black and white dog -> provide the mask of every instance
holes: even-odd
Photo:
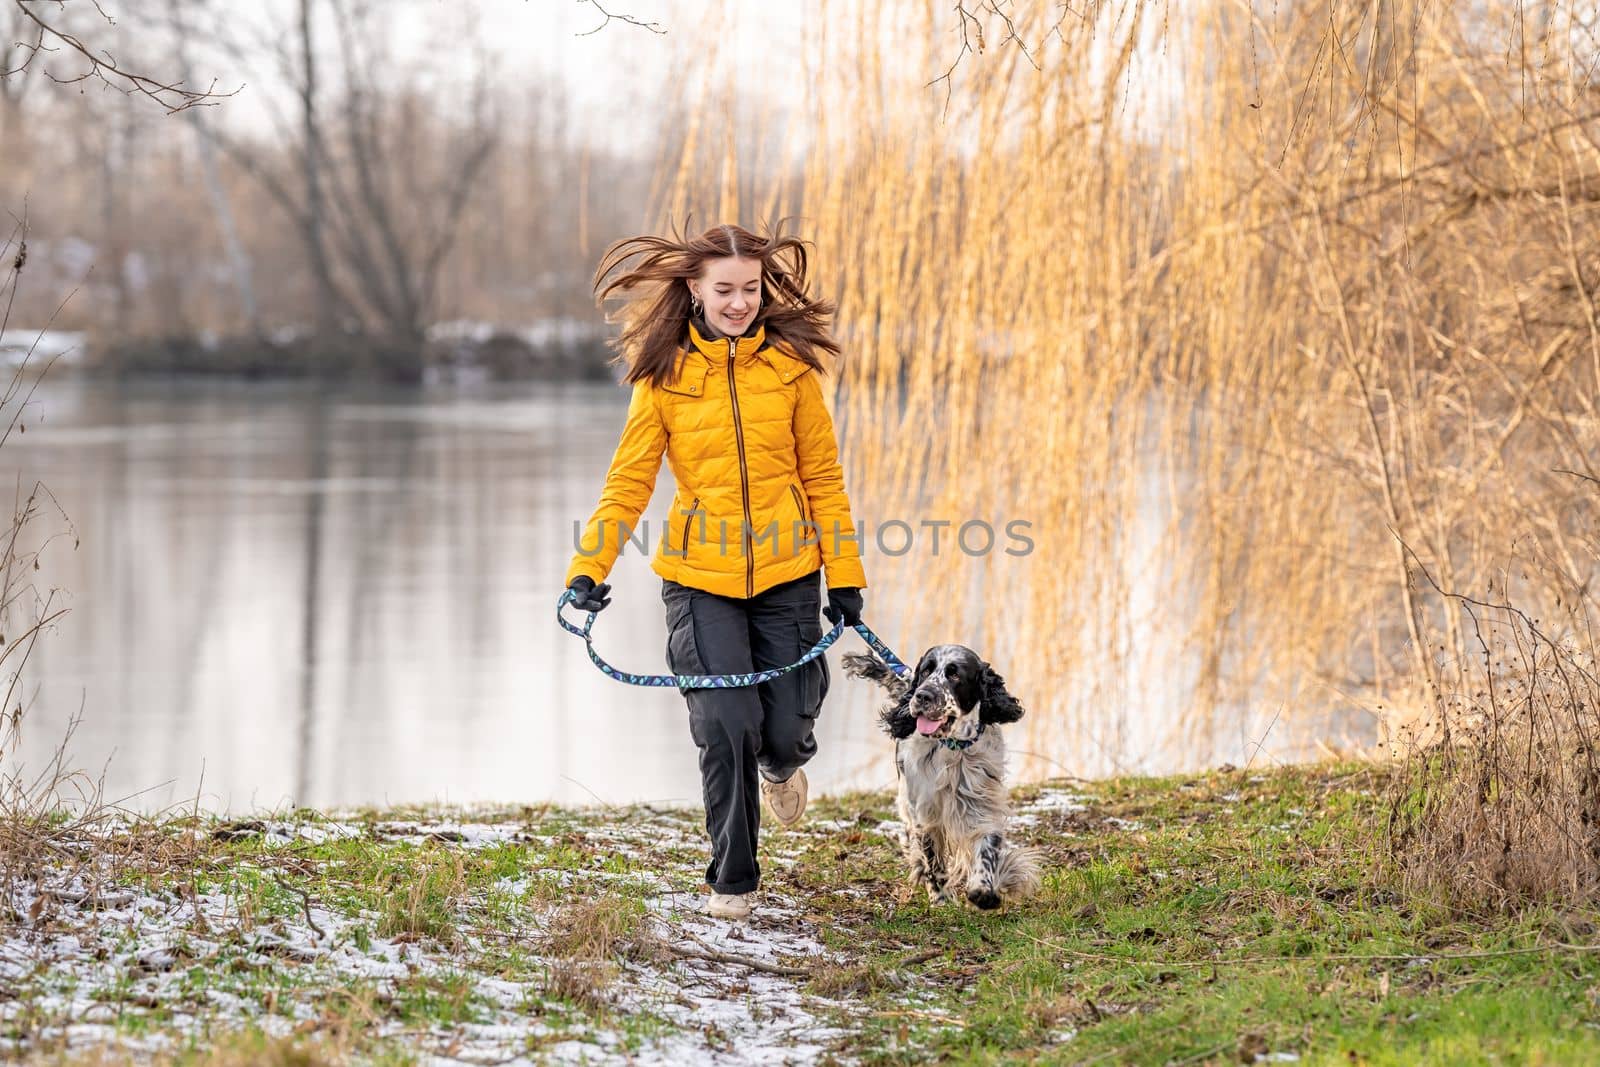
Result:
[[[1005,747],[998,726],[1019,720],[1025,712],[998,674],[969,647],[948,644],[931,647],[922,656],[909,679],[899,675],[876,657],[853,653],[842,656],[845,672],[883,685],[892,698],[879,715],[884,728],[895,740],[899,784],[897,805],[905,830],[904,845],[913,883],[925,885],[932,903],[950,901],[958,890],[980,909],[994,909],[1005,900],[1031,896],[1040,887],[1040,856],[1036,850],[1011,843],[1003,836],[1011,808],[1004,778]]]

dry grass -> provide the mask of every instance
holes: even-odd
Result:
[[[951,520],[935,556],[928,531],[901,557],[867,547],[872,625],[896,648],[952,638],[985,649],[1030,704],[1019,749],[1055,755],[1074,773],[1231,760],[1270,725],[1278,755],[1371,742],[1378,718],[1425,713],[1449,663],[1466,660],[1472,641],[1453,614],[1418,598],[1407,543],[1447,588],[1481,589],[1508,547],[1536,545],[1552,569],[1524,591],[1536,617],[1563,587],[1595,593],[1596,562],[1573,536],[1597,511],[1562,470],[1597,473],[1600,381],[1600,107],[1586,73],[1597,47],[1584,5],[1400,3],[967,5],[988,41],[937,84],[960,48],[948,7],[923,1],[870,6],[835,0],[805,44],[808,96],[786,129],[775,114],[759,138],[727,125],[714,95],[691,110],[709,118],[688,140],[660,212],[753,220],[788,209],[816,245],[821,290],[838,298],[846,353],[836,405],[854,511],[869,522]],[[998,547],[978,556],[954,549],[958,523],[989,521]],[[770,181],[783,152],[804,145],[804,173],[792,183]],[[1008,556],[1010,520],[1031,521],[1029,554]],[[1025,773],[1061,772],[1025,756]],[[871,46],[895,25],[894,50]],[[702,59],[720,63],[713,34]]]
[[[270,1038],[255,1031],[223,1037],[214,1045],[195,1052],[154,1054],[146,1058],[151,1067],[343,1067],[356,1059],[349,1049],[330,1041],[298,1038]],[[34,1062],[57,1064],[61,1067],[107,1067],[129,1063],[128,1051],[111,1048],[76,1051],[55,1061],[40,1059]]]
[[[543,986],[544,994],[585,1006],[589,1010],[603,1014],[609,1011],[614,1001],[609,991],[620,971],[616,961],[620,955],[658,958],[661,945],[643,921],[643,911],[639,901],[600,892],[560,905],[548,916],[538,943],[542,954],[550,958]]]
[[[671,929],[648,913],[641,899],[592,890],[592,895],[560,905],[548,916],[538,942],[541,955],[549,959],[542,988],[543,994],[581,1005],[605,1016],[616,1006],[612,987],[622,972],[621,959],[658,966],[668,966],[680,953],[671,946]]]
[[[543,995],[579,1005],[603,1017],[613,1008],[614,1003],[609,991],[616,976],[616,968],[608,961],[557,959],[548,964],[546,977],[541,989]]]
[[[1502,912],[1547,902],[1567,907],[1593,906],[1600,898],[1600,683],[1600,647],[1585,598],[1569,595],[1555,619],[1537,619],[1506,601],[1440,593],[1460,613],[1478,648],[1471,664],[1461,666],[1469,686],[1439,699],[1435,715],[1396,739],[1405,757],[1391,787],[1389,853],[1405,889],[1468,912]]]
[[[36,580],[45,554],[69,540],[75,549],[79,540],[73,524],[47,487],[40,482],[26,483],[19,472],[13,490],[13,511],[0,534],[0,886],[0,924],[18,921],[13,893],[18,886],[29,886],[46,859],[66,862],[69,882],[89,869],[85,854],[68,849],[65,843],[100,830],[112,815],[101,794],[101,783],[69,766],[67,752],[78,719],[74,719],[43,765],[29,766],[22,757],[27,667],[40,641],[63,616],[59,589],[42,589]],[[0,390],[0,449],[39,415],[30,405],[36,388],[55,360],[34,362],[31,349]],[[0,246],[0,260],[7,266],[0,278],[0,335],[8,328],[12,306],[27,270],[26,223],[20,220]]]
[[[639,901],[602,893],[569,903],[559,908],[549,917],[540,945],[544,952],[566,960],[597,961],[611,959],[629,945],[643,930],[643,909]]]
[[[428,850],[420,863],[398,863],[384,876],[389,890],[377,928],[380,936],[389,937],[405,934],[431,936],[449,944],[455,936],[453,914],[455,905],[467,888],[467,875],[462,856],[458,851],[439,848]]]
[[[72,738],[82,715],[73,717],[51,747],[29,746],[48,755],[41,761],[29,763],[24,742],[27,716],[28,666],[38,647],[65,614],[59,589],[40,587],[38,580],[46,554],[79,547],[79,531],[45,484],[36,481],[29,485],[18,475],[10,524],[0,530],[0,888],[0,927],[17,922],[46,926],[59,906],[94,905],[116,882],[143,875],[175,881],[179,890],[193,893],[197,858],[205,851],[205,843],[187,831],[199,821],[197,809],[185,812],[186,805],[147,815],[104,795],[104,781],[74,766],[71,755]],[[32,396],[55,360],[35,361],[30,350],[0,390],[0,450],[41,416]],[[12,302],[26,274],[26,224],[21,222],[0,246],[7,273],[0,275],[0,334],[8,327]]]

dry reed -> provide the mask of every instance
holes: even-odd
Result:
[[[1025,696],[1023,773],[1199,766],[1249,753],[1270,732],[1269,752],[1289,756],[1375,740],[1379,719],[1423,719],[1473,645],[1457,614],[1416,593],[1419,561],[1448,589],[1482,589],[1510,546],[1537,551],[1548,567],[1524,585],[1522,606],[1539,618],[1563,588],[1594,601],[1596,562],[1575,536],[1598,511],[1557,469],[1593,475],[1600,450],[1600,227],[1600,104],[1585,73],[1599,50],[1582,5],[1367,3],[969,5],[988,45],[963,55],[944,4],[828,4],[796,61],[809,94],[753,132],[727,124],[714,86],[690,113],[709,117],[689,133],[658,205],[661,219],[799,216],[847,344],[835,404],[855,514],[869,522],[951,520],[937,555],[925,530],[903,556],[866,541],[871,622],[898,649],[952,639],[983,649]],[[952,544],[958,525],[982,518],[1000,534],[995,550],[969,555]],[[1008,556],[1005,522],[1031,521],[1032,551]],[[707,70],[720,62],[715,35],[705,35]]]
[[[77,534],[73,524],[47,487],[36,481],[29,486],[19,474],[13,487],[13,507],[9,522],[0,533],[0,888],[0,928],[29,917],[16,913],[17,890],[40,891],[36,880],[48,856],[68,885],[82,881],[91,866],[84,853],[64,847],[68,840],[98,831],[111,815],[101,796],[101,783],[68,765],[67,751],[78,719],[70,721],[61,740],[40,766],[29,766],[21,757],[26,703],[26,669],[39,641],[65,613],[56,589],[41,589],[37,581],[41,557],[57,542],[70,538],[76,548]],[[0,450],[17,434],[25,433],[33,394],[54,360],[35,360],[31,347],[0,389]],[[27,225],[20,219],[0,246],[0,260],[7,266],[0,278],[0,334],[4,334],[27,263]],[[36,897],[31,907],[38,909],[46,898]]]

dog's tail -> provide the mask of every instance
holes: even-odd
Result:
[[[1038,892],[1042,881],[1043,853],[1034,847],[1017,845],[1008,842],[1007,847],[1002,850],[995,869],[994,884],[996,890],[1004,899],[1020,899],[1033,896]]]

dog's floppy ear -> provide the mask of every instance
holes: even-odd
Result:
[[[885,730],[897,740],[907,738],[915,732],[917,715],[911,710],[911,699],[922,679],[927,660],[926,654],[909,679],[902,675],[894,675],[892,670],[885,665],[884,670],[894,676],[892,682],[884,682],[894,696],[894,700],[883,708],[878,719]]]
[[[1024,708],[1009,692],[1002,677],[985,662],[981,670],[980,681],[982,689],[980,704],[980,722],[996,725],[1015,722],[1025,714]]]
[[[883,708],[879,716],[880,724],[889,735],[897,740],[907,738],[915,732],[917,715],[911,710],[911,697],[914,691],[913,686],[907,685],[895,700]]]

